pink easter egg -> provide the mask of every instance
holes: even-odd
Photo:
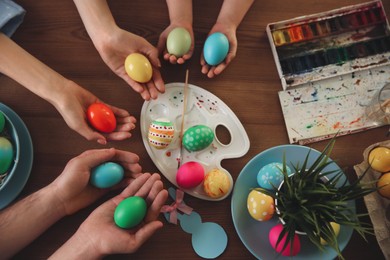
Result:
[[[278,224],[272,228],[269,233],[269,239],[271,246],[275,249],[277,253],[281,253],[284,256],[294,256],[298,254],[301,248],[301,246],[299,238],[297,234],[294,235],[292,252],[291,249],[291,243],[289,242],[286,248],[282,251],[284,244],[286,240],[286,235],[284,236],[277,246],[276,245],[279,236],[282,231],[283,227],[283,225],[282,224]]]
[[[187,189],[193,188],[199,185],[203,180],[205,175],[203,166],[199,163],[192,161],[182,164],[177,172],[176,177],[176,181],[178,185],[182,188]]]

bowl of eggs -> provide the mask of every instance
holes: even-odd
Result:
[[[0,191],[4,189],[10,181],[14,174],[19,160],[20,152],[20,144],[19,139],[16,128],[10,119],[7,115],[0,111]]]

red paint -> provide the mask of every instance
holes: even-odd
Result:
[[[293,28],[289,29],[289,33],[291,41],[291,42],[295,42],[303,40],[303,34],[301,26],[297,26],[295,27],[291,27]]]
[[[338,122],[334,124],[333,127],[335,129],[342,128],[342,126],[340,122]]]
[[[167,153],[166,151],[166,156],[169,157],[171,156],[171,152],[169,150]]]
[[[313,33],[309,26],[309,25],[306,24],[302,26],[302,32],[305,39],[309,39],[313,38]]]
[[[360,117],[354,120],[349,123],[351,125],[357,123],[362,119]]]

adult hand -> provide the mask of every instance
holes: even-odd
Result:
[[[126,31],[116,26],[110,33],[109,37],[104,39],[96,45],[98,51],[101,57],[111,70],[124,80],[137,92],[146,100],[157,98],[158,93],[165,93],[165,86],[159,70],[161,66],[158,56],[158,52],[156,48],[149,43],[148,41],[141,37]],[[138,83],[129,77],[125,70],[124,64],[126,57],[133,53],[140,53],[146,56],[151,63],[153,72],[151,81],[145,83]]]
[[[125,171],[126,179],[116,186],[113,189],[123,186],[133,179],[141,175],[141,167],[138,163],[140,158],[135,154],[130,152],[113,149],[89,150],[70,160],[59,177],[49,185],[49,187],[57,197],[61,207],[65,213],[65,215],[69,215],[87,206],[109,191],[109,189],[101,189],[94,187],[89,184],[91,169],[107,161],[114,161],[122,165]]]
[[[162,53],[164,60],[168,61],[172,64],[181,64],[185,63],[185,61],[190,59],[192,57],[194,49],[194,36],[193,29],[191,25],[192,24],[170,24],[160,35],[158,43],[158,49],[159,53]],[[189,51],[181,57],[177,57],[174,55],[168,53],[166,45],[168,34],[174,29],[178,27],[181,27],[186,29],[190,34],[191,38],[191,45]]]
[[[207,75],[209,78],[213,78],[215,76],[220,74],[231,62],[235,57],[236,55],[238,42],[237,44],[236,30],[235,27],[231,26],[226,26],[225,24],[217,22],[212,28],[208,35],[211,35],[212,33],[219,32],[224,33],[229,42],[229,49],[228,53],[226,57],[221,63],[216,66],[211,66],[207,64],[205,60],[203,54],[203,50],[201,56],[200,63],[202,67],[201,70],[202,73]]]
[[[94,103],[104,103],[98,99],[98,98],[88,91],[71,81],[67,81],[65,86],[62,86],[61,90],[56,93],[58,93],[57,97],[51,99],[53,104],[62,116],[69,127],[84,137],[88,140],[96,140],[102,144],[106,144],[107,140],[106,139],[115,141],[127,139],[131,137],[130,131],[135,128],[136,119],[125,110],[106,104],[113,112],[116,118],[117,126],[113,133],[105,134],[100,133],[92,129],[87,122],[87,110],[90,105]]]
[[[60,258],[64,256],[72,258],[77,256],[82,258],[86,256],[90,259],[100,258],[110,254],[127,253],[133,253],[159,229],[164,225],[157,219],[160,213],[161,208],[164,204],[168,195],[167,191],[163,189],[163,185],[158,174],[154,174],[144,173],[130,183],[128,187],[124,189],[122,193],[106,202],[92,212],[86,220],[82,224],[73,237],[54,254],[51,258]],[[116,226],[113,218],[115,209],[122,200],[131,196],[139,196],[145,198],[148,205],[147,213],[142,223],[132,229],[122,229]]]

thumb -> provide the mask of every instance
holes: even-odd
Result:
[[[99,165],[112,159],[115,155],[115,151],[114,147],[109,149],[101,149],[89,150],[85,152],[80,155],[80,160],[82,164],[89,168],[93,168]]]
[[[99,143],[104,145],[108,143],[107,142],[106,137],[101,134],[100,133],[93,130],[90,127],[86,126],[76,131],[80,132],[78,133],[80,134],[89,141],[96,141]]]

